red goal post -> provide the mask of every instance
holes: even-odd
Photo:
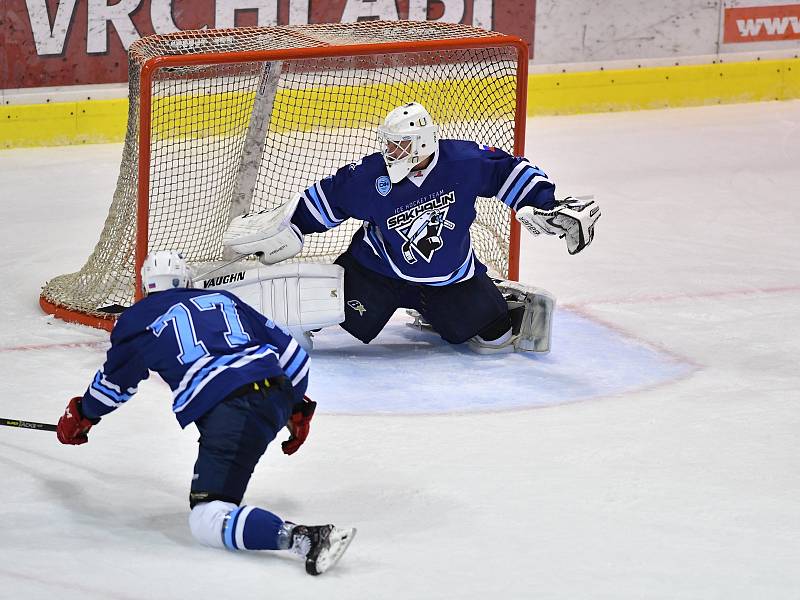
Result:
[[[458,24],[372,21],[357,23],[179,32],[140,39],[129,50],[130,104],[126,139],[117,187],[100,240],[81,271],[53,278],[44,288],[39,301],[45,311],[65,320],[111,329],[117,313],[140,297],[140,267],[149,250],[172,249],[182,251],[193,265],[219,265],[223,259],[221,235],[231,218],[246,211],[276,207],[319,179],[377,149],[375,128],[389,110],[410,100],[423,103],[440,126],[442,137],[473,140],[520,155],[524,154],[528,49],[523,39]],[[478,257],[498,275],[512,279],[518,278],[519,228],[506,206],[495,199],[478,199],[478,215],[471,234]],[[346,246],[359,223],[345,224],[327,233],[310,235],[299,260],[332,261]]]

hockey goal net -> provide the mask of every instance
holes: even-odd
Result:
[[[117,186],[100,239],[81,271],[52,278],[42,290],[40,302],[45,311],[64,319],[110,329],[117,313],[134,302],[139,293],[139,268],[148,250],[169,249],[180,250],[196,270],[224,262],[222,235],[233,216],[276,206],[341,166],[378,150],[376,127],[391,109],[409,101],[422,102],[439,125],[442,137],[469,140],[523,154],[528,47],[518,38],[458,24],[371,21],[357,23],[176,32],[139,39],[129,50],[129,103],[128,126]],[[517,228],[506,206],[494,198],[478,199],[478,215],[471,232],[477,256],[495,273],[515,280],[517,273]],[[330,262],[346,248],[359,222],[348,222],[326,233],[308,236],[300,260]]]

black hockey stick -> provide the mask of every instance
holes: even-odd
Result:
[[[49,431],[57,431],[57,426],[53,424],[43,423],[28,421],[3,418],[0,418],[0,425],[22,428]]]

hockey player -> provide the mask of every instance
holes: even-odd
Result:
[[[547,350],[553,297],[542,291],[538,299],[545,315],[533,316],[535,289],[513,282],[500,282],[499,290],[473,251],[470,235],[478,197],[496,197],[516,212],[516,217],[532,235],[547,234],[566,238],[568,251],[574,255],[591,243],[600,208],[592,201],[572,198],[556,201],[554,185],[542,170],[522,157],[514,157],[500,149],[467,141],[441,139],[429,113],[419,103],[410,103],[392,110],[378,131],[382,149],[338,170],[335,174],[313,184],[279,210],[235,218],[223,239],[238,254],[259,253],[264,263],[275,263],[301,251],[304,234],[326,231],[353,217],[364,222],[346,251],[334,261],[344,268],[345,319],[340,326],[365,343],[370,342],[383,328],[398,307],[413,308],[445,340],[456,345],[468,341],[473,350],[484,353],[531,350],[531,327],[537,327]],[[513,321],[503,289],[525,307],[526,315]],[[520,348],[520,323],[528,328],[525,347]]]
[[[57,425],[58,440],[65,444],[82,444],[88,441],[87,433],[101,418],[128,401],[137,390],[138,383],[155,371],[168,383],[173,393],[173,411],[182,428],[194,422],[200,433],[198,454],[191,485],[189,526],[194,537],[203,545],[240,550],[287,550],[304,556],[307,573],[318,576],[335,565],[352,540],[356,529],[339,529],[332,525],[310,526],[293,524],[264,509],[240,504],[255,466],[280,429],[286,424],[291,435],[282,445],[283,453],[292,454],[306,441],[316,403],[304,396],[308,381],[309,357],[296,341],[230,292],[190,289],[190,272],[184,259],[177,252],[161,251],[148,254],[141,271],[144,298],[122,313],[111,334],[111,346],[105,362],[82,397],[72,398]]]

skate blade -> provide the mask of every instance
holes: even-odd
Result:
[[[413,322],[410,323],[406,322],[406,326],[412,327],[412,328],[420,330],[433,330],[431,324],[424,320],[420,313],[412,309],[406,309],[405,311],[407,315],[413,318]]]
[[[309,574],[314,575],[319,575],[333,568],[340,559],[347,549],[352,541],[357,531],[356,528],[342,529],[335,528],[330,534],[329,539],[330,544],[328,549],[320,553],[315,562],[306,564],[306,569]]]

